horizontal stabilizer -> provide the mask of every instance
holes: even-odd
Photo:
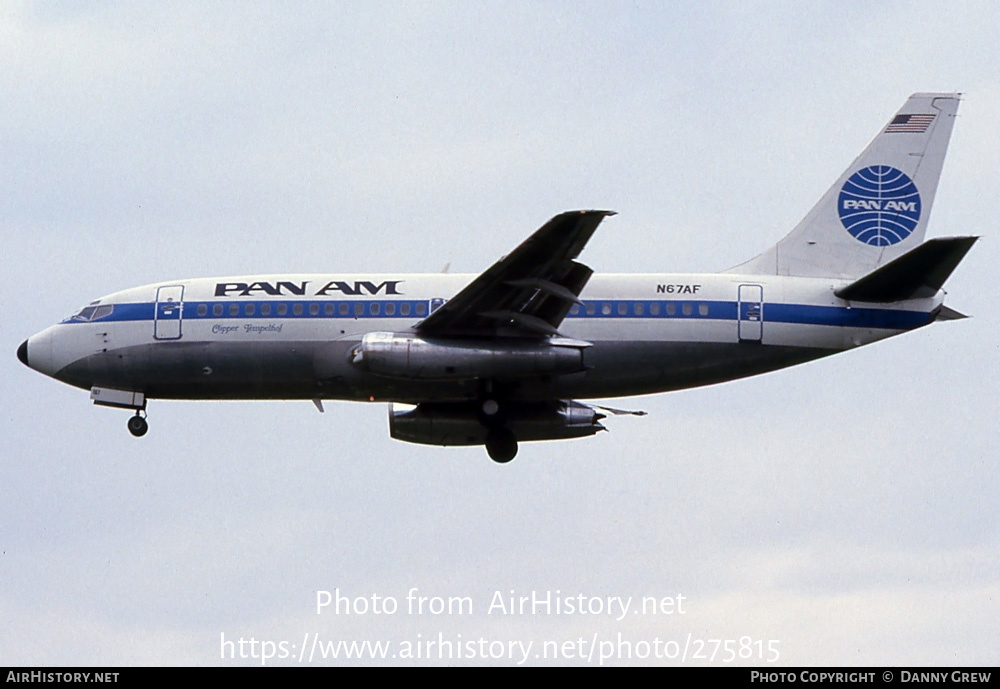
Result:
[[[884,303],[931,297],[936,294],[979,237],[955,237],[931,239],[834,293],[845,300]]]

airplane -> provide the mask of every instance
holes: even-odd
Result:
[[[489,457],[502,464],[515,458],[519,442],[587,437],[602,431],[607,414],[640,414],[579,401],[658,393],[738,379],[832,355],[940,321],[966,317],[944,304],[944,283],[979,237],[961,236],[923,241],[960,98],[958,93],[914,93],[792,231],[761,255],[724,272],[703,274],[597,274],[576,259],[610,210],[582,210],[558,214],[485,272],[477,275],[403,274],[260,275],[167,281],[121,291],[91,302],[71,316],[23,341],[16,353],[22,363],[57,380],[89,391],[94,404],[134,411],[127,424],[134,437],[147,433],[146,406],[149,399],[309,399],[323,412],[323,399],[389,402],[389,435],[402,441],[441,446],[485,446]]]

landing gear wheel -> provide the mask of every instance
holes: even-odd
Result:
[[[491,459],[498,463],[506,463],[511,461],[516,456],[518,449],[517,441],[513,434],[507,429],[500,428],[489,431],[486,438],[486,449]]]
[[[138,437],[145,435],[148,430],[148,424],[145,418],[137,414],[128,420],[127,425],[129,431],[133,436]]]

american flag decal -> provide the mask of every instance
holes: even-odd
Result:
[[[935,118],[936,114],[900,114],[895,117],[886,128],[885,133],[924,133]]]

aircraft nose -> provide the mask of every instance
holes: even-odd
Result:
[[[26,340],[17,348],[17,357],[24,365],[29,366],[28,359],[28,341]]]

